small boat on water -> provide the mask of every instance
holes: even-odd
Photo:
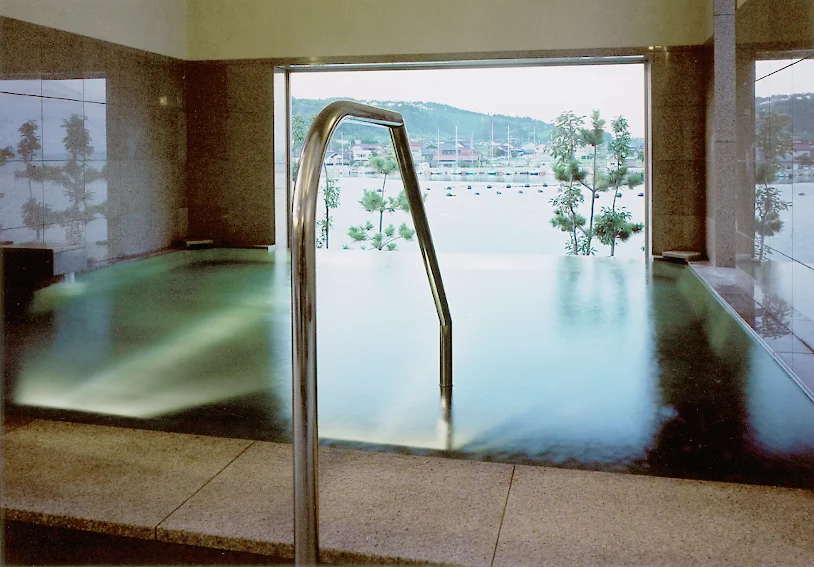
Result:
[[[488,171],[487,174],[490,175],[496,175],[497,173],[496,171],[492,170],[493,171]]]

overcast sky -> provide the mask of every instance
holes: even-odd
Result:
[[[516,67],[492,69],[456,69],[293,73],[291,80],[292,96],[298,98],[348,97],[366,100],[394,100],[436,102],[478,112],[530,117],[551,122],[563,111],[572,110],[579,115],[589,116],[594,108],[599,109],[607,122],[620,115],[627,117],[632,137],[644,137],[644,66],[639,64],[541,67]]]
[[[797,61],[793,60],[761,61],[756,62],[756,74],[755,95],[761,97],[767,97],[773,94],[814,93],[814,58]]]

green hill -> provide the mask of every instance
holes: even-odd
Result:
[[[492,137],[492,127],[494,127],[494,142],[501,144],[506,143],[507,127],[510,128],[512,143],[516,145],[528,142],[548,143],[553,125],[545,122],[527,117],[515,117],[503,115],[489,115],[457,108],[439,103],[394,101],[357,100],[363,103],[394,110],[402,114],[411,140],[416,141],[434,141],[440,136],[441,141],[449,141],[454,139],[456,125],[460,141],[467,141],[473,138],[476,144],[490,141]],[[386,129],[368,125],[346,122],[341,125],[337,131],[335,139],[339,138],[344,134],[345,139],[382,142],[389,138]],[[294,115],[299,114],[309,117],[316,114],[329,103],[338,99],[301,99],[293,98],[292,103],[292,111]]]
[[[775,95],[771,97],[755,97],[755,111],[769,109],[776,113],[790,115],[792,118],[793,130],[792,134],[795,139],[810,141],[814,141],[814,93],[798,93],[790,95]]]

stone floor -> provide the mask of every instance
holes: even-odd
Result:
[[[350,451],[320,449],[320,535],[322,560],[331,563],[425,563],[470,566],[513,565],[813,565],[814,557],[814,491],[757,486]],[[291,557],[292,553],[292,450],[291,445],[50,421],[38,420],[8,424],[4,434],[3,511],[7,520],[239,552]]]
[[[755,335],[784,367],[812,400],[814,400],[814,323],[780,298],[761,288],[758,284],[742,271],[735,268],[723,268],[711,266],[708,262],[691,262],[690,267],[711,290],[718,295],[734,314],[753,330]],[[784,317],[778,316],[781,311]]]

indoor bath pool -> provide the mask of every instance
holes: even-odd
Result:
[[[342,250],[317,253],[319,432],[323,445],[607,471],[814,488],[814,403],[685,266],[622,259],[511,255],[448,254],[439,256],[453,319],[454,386],[450,397],[439,396],[438,320],[419,254],[410,252],[384,253]],[[289,265],[286,256],[261,250],[210,250],[174,252],[81,274],[70,284],[59,284],[37,292],[25,315],[6,322],[5,401],[7,414],[219,436],[288,442],[291,422],[291,330]]]

